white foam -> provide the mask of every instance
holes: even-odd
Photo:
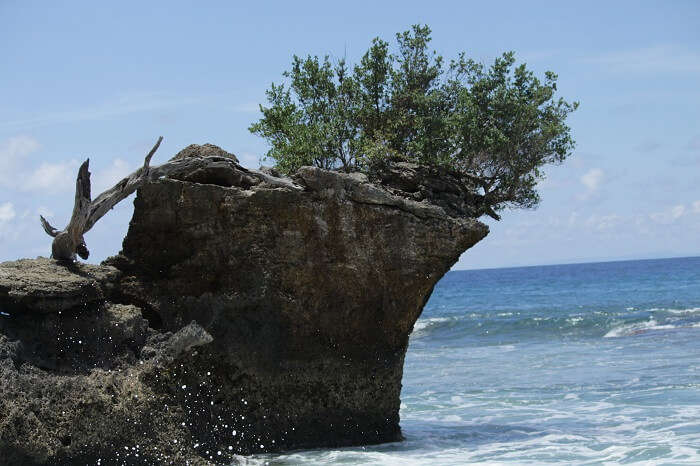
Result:
[[[673,329],[677,326],[667,324],[661,325],[654,319],[651,319],[647,321],[624,325],[612,329],[605,334],[603,338],[612,338],[630,336],[657,330]]]
[[[697,308],[677,309],[659,309],[657,310],[662,311],[677,315],[679,315],[700,314],[700,307],[695,307]]]
[[[577,316],[573,317],[571,317],[566,319],[568,323],[575,326],[576,325],[584,320],[583,317]]]
[[[450,318],[444,317],[437,317],[435,318],[421,319],[415,322],[412,335],[415,337],[423,335],[425,330],[434,325],[451,320]]]
[[[447,422],[458,422],[462,421],[462,418],[460,416],[456,415],[447,415],[442,418],[442,421]]]

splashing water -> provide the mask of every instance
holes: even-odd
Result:
[[[239,458],[242,464],[451,465],[470,463],[637,463],[700,464],[700,258],[675,259],[451,272],[438,284],[423,314],[415,326],[405,364],[400,421],[406,441],[376,446],[314,450]]]

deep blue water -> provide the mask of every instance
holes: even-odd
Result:
[[[441,280],[415,326],[405,364],[400,423],[407,441],[370,447],[302,451],[284,455],[263,455],[244,460],[252,464],[396,464],[537,463],[553,462],[583,464],[611,463],[700,464],[700,257],[450,272]]]

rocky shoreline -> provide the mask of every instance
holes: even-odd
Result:
[[[447,177],[431,177],[420,167],[398,162],[379,181],[305,166],[289,179],[271,171],[249,171],[239,165],[235,157],[212,145],[189,146],[173,159],[189,161],[181,171],[158,177],[138,189],[134,213],[121,253],[99,266],[60,263],[49,258],[0,263],[0,457],[8,464],[75,464],[101,461],[106,464],[229,464],[237,454],[400,441],[399,410],[403,361],[412,329],[435,285],[464,252],[488,234],[488,227],[468,216],[470,205]]]

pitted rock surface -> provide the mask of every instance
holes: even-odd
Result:
[[[38,312],[60,312],[75,307],[83,306],[104,300],[106,291],[117,281],[119,271],[111,266],[100,267],[87,264],[63,264],[50,259],[40,258],[35,260],[25,259],[0,264],[0,310],[9,313],[15,310]]]
[[[489,228],[468,215],[468,204],[448,203],[451,186],[428,180],[411,182],[422,168],[406,167],[377,183],[360,174],[344,174],[306,166],[287,179],[273,170],[247,170],[215,145],[192,146],[178,154],[179,170],[169,177],[157,176],[137,192],[134,214],[121,252],[101,266],[59,264],[44,258],[0,264],[0,457],[8,464],[83,464],[102,460],[103,464],[230,464],[238,454],[316,447],[358,445],[400,440],[399,409],[403,363],[410,333],[434,287],[464,251],[487,235]]]

